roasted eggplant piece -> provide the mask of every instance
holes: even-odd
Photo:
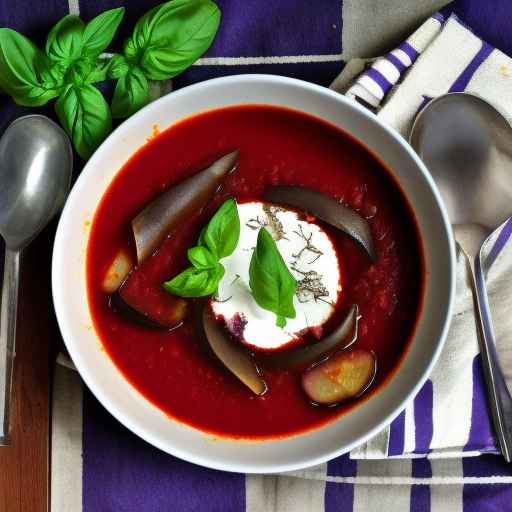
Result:
[[[102,289],[105,293],[111,294],[117,291],[133,267],[134,263],[132,258],[127,250],[123,249],[120,249],[106,272],[101,285]]]
[[[203,327],[208,343],[215,354],[228,370],[232,373],[254,393],[257,395],[263,395],[267,389],[267,385],[261,376],[258,368],[253,358],[246,348],[239,344],[234,343],[228,338],[228,334],[221,327],[210,310],[208,304],[203,307],[202,317]]]
[[[171,187],[145,207],[132,222],[132,227],[136,248],[138,264],[140,264],[157,250],[161,243],[178,224],[180,220],[203,208],[207,201],[215,192],[226,175],[235,169],[238,155],[238,151],[234,151],[219,159],[207,168]]]
[[[265,191],[264,198],[269,201],[280,204],[291,206],[306,212],[316,217],[338,229],[344,232],[355,240],[366,252],[372,261],[376,262],[376,255],[369,225],[367,221],[355,211],[339,202],[335,199],[317,191],[311,189],[294,186],[274,186],[269,188]]]
[[[112,297],[111,302],[111,306],[115,306],[114,309],[135,321],[151,327],[158,327],[162,329],[173,329],[181,325],[189,309],[189,305],[187,301],[179,297],[170,295],[157,288],[148,290],[133,281],[129,282],[127,280]]]
[[[324,405],[334,405],[346,400],[358,397],[368,389],[375,377],[377,368],[375,354],[371,351],[360,349],[339,352],[308,369],[302,376],[302,387],[306,394],[314,403]]]
[[[109,299],[109,306],[113,311],[131,321],[151,329],[163,329],[164,327],[152,319],[147,315],[135,309],[126,303],[120,295],[119,292],[114,292]]]
[[[358,333],[358,325],[360,317],[359,310],[357,305],[352,305],[346,316],[339,326],[330,334],[323,339],[310,345],[293,348],[267,356],[267,360],[274,365],[281,367],[297,367],[311,364],[318,361],[334,351],[346,349],[356,341]]]

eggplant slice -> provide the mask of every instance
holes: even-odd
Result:
[[[142,283],[135,282],[138,276],[132,273],[112,297],[111,302],[111,306],[116,310],[132,320],[147,326],[156,327],[163,329],[172,330],[180,326],[187,315],[189,308],[189,302],[180,297],[168,294],[159,288],[148,288]],[[155,294],[157,298],[155,301]]]
[[[202,320],[205,333],[208,343],[215,354],[228,370],[232,373],[254,393],[257,395],[262,395],[267,391],[267,386],[260,374],[258,367],[250,354],[246,348],[239,344],[235,344],[228,338],[228,334],[224,331],[217,321],[207,305],[203,307]]]
[[[320,341],[306,346],[293,348],[267,356],[266,360],[272,364],[281,367],[295,367],[313,364],[331,353],[335,351],[346,349],[357,340],[358,332],[358,325],[360,317],[359,310],[357,305],[352,305],[343,321],[333,332]]]
[[[237,150],[226,155],[217,160],[209,167],[185,179],[176,185],[172,186],[144,208],[131,223],[134,236],[138,261],[139,265],[156,251],[162,242],[178,224],[180,220],[202,208],[219,187],[224,177],[235,169],[239,152]]]
[[[369,225],[367,221],[355,211],[339,202],[333,198],[314,190],[295,186],[274,186],[268,188],[264,194],[264,198],[269,201],[280,204],[291,206],[304,211],[320,219],[338,229],[344,232],[360,244],[373,262],[377,260],[373,241]]]
[[[106,293],[111,294],[116,292],[122,284],[130,272],[134,265],[132,257],[126,249],[120,249],[108,269],[104,276],[101,286],[102,290]]]
[[[375,354],[371,351],[363,349],[352,350],[339,352],[307,370],[302,376],[302,387],[309,398],[316,404],[331,406],[347,400],[359,397],[371,386],[376,375],[377,365]]]
[[[158,322],[145,313],[136,309],[125,301],[118,291],[109,296],[109,307],[115,312],[129,320],[145,327],[152,329],[164,329],[173,330],[181,325],[183,323],[180,321],[171,325],[164,325]]]

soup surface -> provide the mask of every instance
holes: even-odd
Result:
[[[384,167],[370,152],[342,131],[314,117],[284,108],[259,105],[245,105],[209,111],[181,121],[150,140],[120,170],[104,195],[93,219],[87,254],[88,298],[95,328],[108,354],[129,382],[150,401],[171,417],[206,432],[225,437],[262,438],[287,436],[322,426],[379,390],[397,369],[411,339],[422,302],[424,274],[423,255],[413,214],[398,186]],[[171,331],[150,329],[118,314],[109,307],[109,297],[99,285],[119,248],[135,253],[130,223],[145,206],[165,189],[206,167],[213,161],[234,149],[240,150],[237,169],[226,177],[221,187],[202,211],[186,219],[150,260],[143,281],[136,284],[146,300],[157,304],[167,298],[161,284],[186,266],[186,248],[194,244],[202,227],[226,198],[233,197],[240,203],[260,200],[266,187],[274,185],[295,185],[318,191],[342,201],[368,220],[378,259],[374,264],[352,238],[323,223],[340,261],[340,282],[344,284],[336,312],[329,321],[328,329],[334,329],[344,311],[353,304],[358,305],[361,316],[355,348],[373,350],[377,360],[377,373],[372,385],[363,397],[332,407],[315,406],[307,398],[300,384],[300,370],[273,367],[260,355],[258,362],[269,391],[257,397],[232,375],[209,350],[198,331],[194,315],[190,314],[180,327]]]

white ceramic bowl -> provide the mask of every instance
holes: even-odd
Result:
[[[61,217],[55,241],[52,269],[52,288],[57,317],[66,346],[82,378],[101,403],[122,423],[145,440],[170,454],[201,465],[231,471],[262,473],[295,470],[323,462],[348,451],[376,434],[393,420],[418,391],[428,376],[442,348],[449,323],[454,292],[454,252],[448,220],[438,192],[427,170],[407,143],[363,107],[328,89],[298,80],[268,75],[243,75],[210,80],[172,93],[147,106],[116,129],[91,158],[80,175],[68,199]],[[399,370],[388,384],[373,397],[339,419],[317,430],[280,440],[256,441],[220,440],[172,420],[143,397],[121,374],[104,350],[94,329],[87,301],[85,274],[85,258],[89,232],[83,224],[92,219],[99,201],[112,179],[134,152],[145,143],[155,124],[163,129],[192,114],[229,105],[258,103],[285,106],[318,116],[349,133],[380,157],[400,183],[417,216],[426,262],[426,286],[423,309],[409,350]]]

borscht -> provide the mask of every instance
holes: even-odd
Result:
[[[413,335],[422,304],[425,273],[422,247],[414,214],[398,184],[377,157],[343,131],[315,117],[286,108],[263,105],[241,105],[208,111],[182,120],[148,140],[118,172],[100,202],[93,219],[87,250],[88,300],[94,327],[108,355],[125,377],[143,396],[171,418],[210,434],[230,438],[260,439],[284,437],[318,428],[339,417],[380,390],[399,367]]]

